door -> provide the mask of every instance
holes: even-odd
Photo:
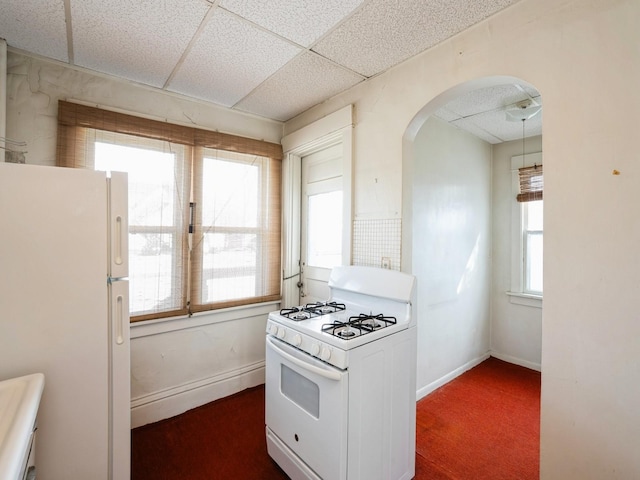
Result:
[[[339,143],[302,157],[301,206],[301,273],[299,286],[300,304],[327,300],[330,294],[328,283],[329,275],[332,267],[343,264],[343,173],[342,144]]]
[[[266,339],[266,376],[265,381],[266,415],[266,425],[289,449],[321,478],[338,480],[346,478],[348,402],[348,373],[326,364],[268,335]]]

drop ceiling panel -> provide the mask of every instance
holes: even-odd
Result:
[[[366,76],[372,76],[448,38],[518,0],[489,0],[482,2],[474,0],[397,0],[393,2],[386,0],[371,0],[355,13],[349,20],[338,27],[319,42],[313,50]]]
[[[522,90],[518,85],[511,84],[497,86],[480,89],[461,96],[447,104],[446,108],[450,111],[455,113],[461,117],[465,117],[476,114],[480,112],[486,112],[492,110],[501,110],[506,107],[522,100],[528,99],[529,95]]]
[[[506,111],[516,102],[531,98],[539,105],[543,104],[538,92],[533,88],[515,84],[508,84],[498,86],[478,89],[456,98],[435,112],[435,116],[492,144],[521,139],[523,134],[521,121],[508,121]],[[542,113],[539,113],[525,122],[525,137],[542,135]]]
[[[434,113],[434,115],[444,121],[449,122],[461,118],[461,117],[458,113],[453,112],[446,107],[442,107]]]
[[[292,61],[261,85],[235,107],[241,110],[270,117],[278,120],[285,121],[332,96],[362,81],[362,77],[338,66],[327,60],[311,52],[306,52]]]
[[[71,9],[75,63],[84,67],[158,87],[163,86],[212,4],[204,0],[185,0],[178,2],[163,0],[132,1],[126,0],[71,0]]]
[[[361,4],[364,0],[309,0],[302,2],[292,2],[288,0],[272,0],[268,2],[249,2],[245,0],[221,0],[220,6],[288,39],[304,47],[308,47]]]
[[[209,20],[168,86],[169,90],[190,95],[230,107],[237,102],[302,51],[302,49],[247,22],[219,8]]]
[[[16,0],[0,2],[0,38],[4,38],[10,46],[65,62],[69,62],[67,43],[64,4],[59,0]]]
[[[504,110],[481,113],[470,117],[457,119],[450,122],[453,125],[471,133],[488,142],[493,144],[522,139],[523,133],[523,126],[521,121],[510,121],[506,120],[506,114]],[[542,134],[542,115],[541,113],[526,121],[524,125],[525,129],[524,133],[525,137],[530,137]]]
[[[471,120],[462,118],[449,122],[454,126],[474,135],[479,138],[491,144],[497,144],[502,142],[503,140],[495,135],[491,132],[484,128],[484,125],[479,125]]]
[[[0,0],[0,36],[6,39],[9,46],[90,69],[269,118],[284,121],[374,75],[444,40],[520,0],[257,0]],[[499,110],[520,100],[532,98],[541,104],[536,90],[523,84],[476,91],[447,105],[437,115],[450,123],[464,117],[469,128],[488,133],[490,140],[522,135],[509,133],[521,124],[499,127],[497,117],[476,117],[477,113]],[[540,132],[540,119],[527,121],[527,136]]]

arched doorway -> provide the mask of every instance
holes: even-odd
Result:
[[[513,77],[487,77],[462,84],[448,90],[424,106],[408,126],[404,136],[403,155],[403,269],[413,272],[418,278],[418,351],[417,380],[419,399],[492,355],[513,363],[540,370],[542,301],[534,295],[516,295],[513,277],[518,275],[516,265],[520,254],[520,219],[513,216],[522,209],[515,201],[512,170],[518,159],[523,162],[533,153],[541,154],[541,113],[535,121],[515,122],[501,127],[490,123],[506,122],[507,111],[526,104],[525,100],[533,100],[523,109],[541,105],[541,97],[533,85]],[[473,124],[472,117],[486,116],[486,129]]]

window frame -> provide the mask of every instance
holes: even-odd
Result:
[[[511,284],[510,289],[507,293],[511,303],[533,307],[542,308],[543,293],[527,291],[526,284],[526,257],[525,202],[519,202],[515,199],[520,190],[519,168],[543,164],[541,151],[524,155],[512,156],[511,161],[512,189],[511,202],[512,206],[511,221]]]
[[[188,314],[197,312],[281,300],[281,180],[282,146],[278,144],[170,123],[60,100],[58,104],[58,126],[57,165],[62,167],[83,168],[94,168],[93,160],[87,146],[91,140],[88,128],[164,141],[189,147],[190,154],[188,173],[188,180],[192,186],[183,202],[188,206],[193,200],[195,169],[205,148],[265,157],[267,163],[268,177],[260,186],[268,189],[263,192],[268,205],[268,237],[268,254],[263,256],[256,268],[269,268],[268,275],[263,276],[268,289],[253,297],[198,305],[192,304],[191,297],[194,271],[192,254],[186,273],[187,294],[183,307],[179,310],[164,311],[131,317],[131,322]],[[190,222],[186,220],[183,224],[187,232]]]

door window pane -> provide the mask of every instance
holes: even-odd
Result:
[[[317,267],[330,268],[341,264],[342,260],[342,190],[308,196],[308,220],[307,261],[308,265]]]

